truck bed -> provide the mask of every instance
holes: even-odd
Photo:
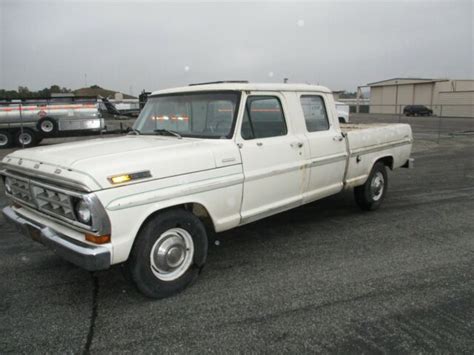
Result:
[[[382,123],[360,124],[348,123],[350,124],[341,124],[341,131],[345,134],[348,148],[349,161],[346,179],[346,186],[355,186],[366,179],[375,160],[385,157],[390,162],[389,166],[392,168],[397,168],[404,165],[409,158],[412,144],[412,138],[411,127],[407,124],[386,124]]]

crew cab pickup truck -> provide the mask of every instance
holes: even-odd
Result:
[[[321,86],[286,84],[253,84],[241,82],[220,82],[163,90],[152,93],[129,135],[115,138],[105,138],[19,150],[5,157],[0,171],[11,205],[3,209],[4,216],[21,231],[50,248],[65,259],[87,270],[101,270],[123,262],[127,273],[141,292],[153,298],[161,298],[180,292],[197,277],[206,260],[209,235],[227,230],[353,188],[358,205],[365,210],[373,210],[379,207],[387,192],[388,170],[411,165],[412,131],[408,124],[360,124],[340,125],[331,91]]]

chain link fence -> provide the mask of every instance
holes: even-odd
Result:
[[[378,105],[362,104],[364,105],[349,104],[350,110],[350,122],[357,123],[407,123],[411,125],[415,138],[420,138],[438,141],[439,143],[440,139],[449,137],[474,135],[474,105]]]

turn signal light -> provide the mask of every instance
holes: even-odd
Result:
[[[135,172],[117,175],[109,177],[108,178],[109,182],[113,184],[118,184],[128,182],[134,180],[144,179],[152,177],[151,172],[148,170],[144,171]]]
[[[112,240],[111,239],[110,235],[105,235],[97,236],[90,234],[86,234],[85,237],[86,240],[93,243],[98,244],[103,244],[108,243]]]
[[[123,175],[115,176],[110,178],[112,182],[112,183],[116,184],[130,181],[133,178],[130,175],[126,174],[127,175]]]

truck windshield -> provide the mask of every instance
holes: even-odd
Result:
[[[198,93],[169,94],[152,97],[149,98],[133,127],[140,134],[161,134],[165,132],[173,132],[184,137],[213,138],[217,139],[222,138],[231,138],[232,136],[236,113],[240,100],[240,92],[200,92]]]

